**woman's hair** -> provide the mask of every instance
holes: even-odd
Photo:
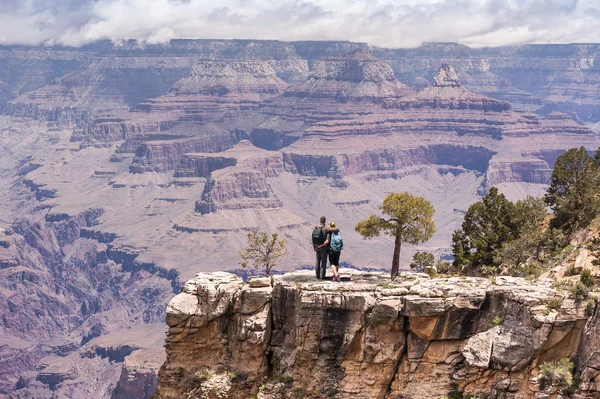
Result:
[[[330,222],[330,226],[331,228],[335,228],[336,226],[335,222],[331,221],[333,222]]]

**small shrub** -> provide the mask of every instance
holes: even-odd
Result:
[[[207,380],[211,378],[212,377],[212,373],[210,370],[206,369],[203,369],[195,373],[194,378],[197,382],[202,382]]]
[[[561,297],[555,297],[551,299],[550,299],[547,305],[548,309],[554,310],[558,310],[562,306],[563,300],[563,298]]]
[[[426,267],[423,272],[429,276],[431,278],[435,278],[438,274],[435,268],[436,267]]]
[[[392,289],[396,287],[395,285],[387,282],[382,283],[378,284],[381,288],[386,289]]]
[[[566,280],[561,280],[559,281],[555,281],[553,284],[553,288],[560,292],[565,291],[569,291],[573,288],[574,284],[572,281]]]
[[[548,316],[551,312],[551,309],[547,308],[543,311],[544,316]]]
[[[579,281],[573,285],[570,290],[570,294],[572,298],[578,301],[585,299],[588,295],[589,293],[589,289],[580,281]]]
[[[539,366],[539,372],[538,383],[541,390],[544,390],[553,386],[557,386],[565,389],[571,387],[573,384],[573,371],[576,365],[567,358],[563,358],[555,362],[546,362]]]
[[[451,271],[450,270],[451,263],[440,259],[436,262],[435,268],[436,267],[438,273],[441,274],[447,274]]]
[[[593,316],[596,306],[596,300],[591,298],[589,300],[588,298],[587,304],[585,310],[585,314],[588,318],[589,317]]]
[[[579,271],[575,268],[574,264],[572,264],[568,266],[564,273],[564,276],[567,277],[577,275],[579,274]]]
[[[581,380],[577,378],[573,378],[572,382],[569,386],[565,387],[561,390],[561,394],[565,396],[570,397],[574,395],[579,388],[579,386],[581,382]]]
[[[595,286],[595,279],[592,273],[589,269],[583,269],[580,274],[580,282],[585,286],[589,288],[591,288]]]
[[[426,252],[416,252],[413,256],[413,260],[409,265],[411,269],[416,270],[425,271],[429,268],[435,267],[434,266],[435,259],[433,254]]]
[[[245,381],[248,377],[248,374],[244,372],[237,370],[231,372],[229,372],[228,375],[231,382],[241,382]]]
[[[504,323],[504,319],[502,316],[498,315],[497,315],[493,317],[491,321],[491,324],[493,327],[501,325]]]
[[[523,275],[526,280],[532,280],[540,277],[541,274],[547,269],[545,264],[534,259],[531,259],[522,266],[522,270],[516,275]]]

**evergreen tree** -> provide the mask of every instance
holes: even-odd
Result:
[[[570,149],[559,156],[556,160],[551,178],[551,184],[545,197],[547,203],[554,212],[555,216],[551,223],[552,227],[560,227],[564,229],[569,229],[574,226],[585,227],[598,213],[598,197],[600,182],[600,173],[595,160],[589,155],[584,147]],[[600,159],[598,152],[595,159]]]
[[[475,269],[481,266],[492,266],[496,265],[494,258],[495,251],[501,248],[503,243],[515,238],[517,230],[513,216],[515,212],[515,205],[499,192],[496,187],[492,187],[486,195],[479,201],[470,206],[465,216],[461,229],[453,233],[454,266],[462,270],[467,269]]]
[[[406,242],[412,244],[416,244],[427,241],[435,232],[435,225],[432,219],[434,208],[430,202],[421,197],[411,195],[406,192],[402,193],[392,193],[388,194],[379,208],[383,214],[389,217],[380,217],[372,214],[368,219],[358,222],[354,229],[361,234],[364,238],[370,239],[374,237],[379,236],[382,231],[387,235],[395,237],[394,256],[393,254],[391,277],[395,278],[399,271],[399,262],[402,242]]]
[[[413,256],[413,260],[410,264],[411,269],[423,271],[430,268],[434,266],[435,259],[434,255],[428,252],[416,252]]]

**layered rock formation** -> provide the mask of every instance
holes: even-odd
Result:
[[[595,140],[593,133],[564,115],[541,117],[531,113],[512,110],[509,103],[474,94],[462,87],[451,65],[443,64],[434,78],[433,85],[413,94],[394,99],[385,99],[383,110],[348,120],[333,120],[320,122],[307,129],[301,139],[282,150],[288,169],[301,174],[335,177],[379,170],[394,170],[419,165],[430,164],[460,166],[485,173],[492,158],[495,154],[507,164],[513,161],[519,163],[514,168],[523,170],[519,178],[511,175],[504,181],[499,180],[502,174],[490,175],[490,183],[521,181],[546,184],[548,178],[536,169],[547,169],[547,165],[533,160],[525,163],[517,154],[520,138],[527,138],[530,143],[538,141],[549,150],[554,146],[570,147],[578,140]],[[552,135],[561,135],[558,141],[547,139]]]
[[[475,50],[450,44],[429,44],[411,50],[384,50],[350,42],[204,41],[181,40],[165,45],[103,42],[81,48],[0,47],[0,194],[0,230],[0,250],[0,304],[2,331],[0,394],[25,397],[112,395],[150,396],[153,365],[126,358],[158,349],[151,343],[140,345],[136,329],[158,324],[179,272],[184,279],[229,265],[234,269],[249,230],[277,231],[288,241],[289,255],[281,265],[283,271],[312,264],[314,255],[306,239],[321,214],[341,225],[347,245],[342,260],[360,267],[387,268],[391,259],[392,243],[385,239],[365,241],[353,231],[356,222],[375,212],[387,192],[408,191],[433,201],[439,234],[422,247],[403,250],[403,265],[416,249],[447,255],[451,231],[457,228],[468,206],[494,184],[513,199],[543,194],[554,159],[567,148],[583,145],[594,151],[600,142],[584,125],[596,117],[597,45],[533,46]],[[208,213],[195,212],[204,195]],[[111,343],[97,342],[109,334],[118,336]],[[591,360],[587,372],[593,383],[595,366]],[[161,340],[163,331],[153,332]]]
[[[598,65],[598,44],[540,45],[528,45],[475,49],[454,43],[424,43],[421,47],[412,49],[372,49],[377,57],[390,61],[398,78],[413,87],[423,88],[431,77],[431,64],[451,63],[456,69],[464,85],[472,91],[499,99],[509,101],[521,109],[534,110],[542,107],[547,112],[553,110],[576,114],[583,121],[597,121],[600,116],[597,105],[599,72]]]
[[[254,169],[261,172],[262,175],[268,177],[274,177],[283,172],[283,163],[281,153],[277,152],[263,150],[254,146],[247,140],[242,140],[233,147],[220,153],[187,153],[183,158],[177,167],[174,174],[175,177],[208,177],[214,171],[231,166],[239,166]]]
[[[444,397],[450,394],[484,394],[493,397],[532,398],[538,389],[535,380],[539,363],[575,355],[586,318],[582,307],[573,300],[565,298],[560,308],[552,310],[546,305],[550,299],[564,296],[551,287],[551,280],[529,281],[517,278],[499,277],[493,282],[486,279],[468,278],[431,279],[421,274],[404,274],[391,282],[386,274],[344,270],[342,274],[350,283],[314,282],[313,272],[297,272],[271,278],[251,279],[245,286],[239,278],[227,273],[200,274],[186,283],[180,294],[171,300],[167,309],[167,359],[159,374],[158,398],[177,398],[188,395],[210,398],[282,397],[389,398],[406,397],[423,399]]]
[[[290,86],[282,95],[265,104],[260,111],[267,117],[264,122],[251,131],[251,141],[257,146],[270,150],[279,149],[292,143],[303,135],[304,131],[314,123],[325,120],[352,120],[361,115],[367,115],[379,112],[381,103],[387,100],[401,97],[413,92],[408,87],[395,79],[393,72],[389,65],[375,58],[370,52],[363,50],[356,51],[336,57],[327,58],[316,62],[307,81]]]
[[[226,168],[212,173],[207,182],[200,201],[196,202],[196,211],[202,214],[218,212],[220,210],[229,210],[271,208],[279,208],[283,207],[283,203],[277,198],[272,189],[267,182],[263,174],[259,171],[241,168]]]

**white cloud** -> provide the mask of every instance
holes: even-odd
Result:
[[[600,1],[595,0],[311,0],[23,0],[0,0],[0,44],[61,44],[77,46],[104,39],[115,40],[136,39],[153,43],[165,42],[174,38],[242,38],[290,40],[341,40],[364,41],[374,45],[389,47],[405,47],[416,46],[426,41],[456,41],[472,46],[536,43],[600,42]]]

